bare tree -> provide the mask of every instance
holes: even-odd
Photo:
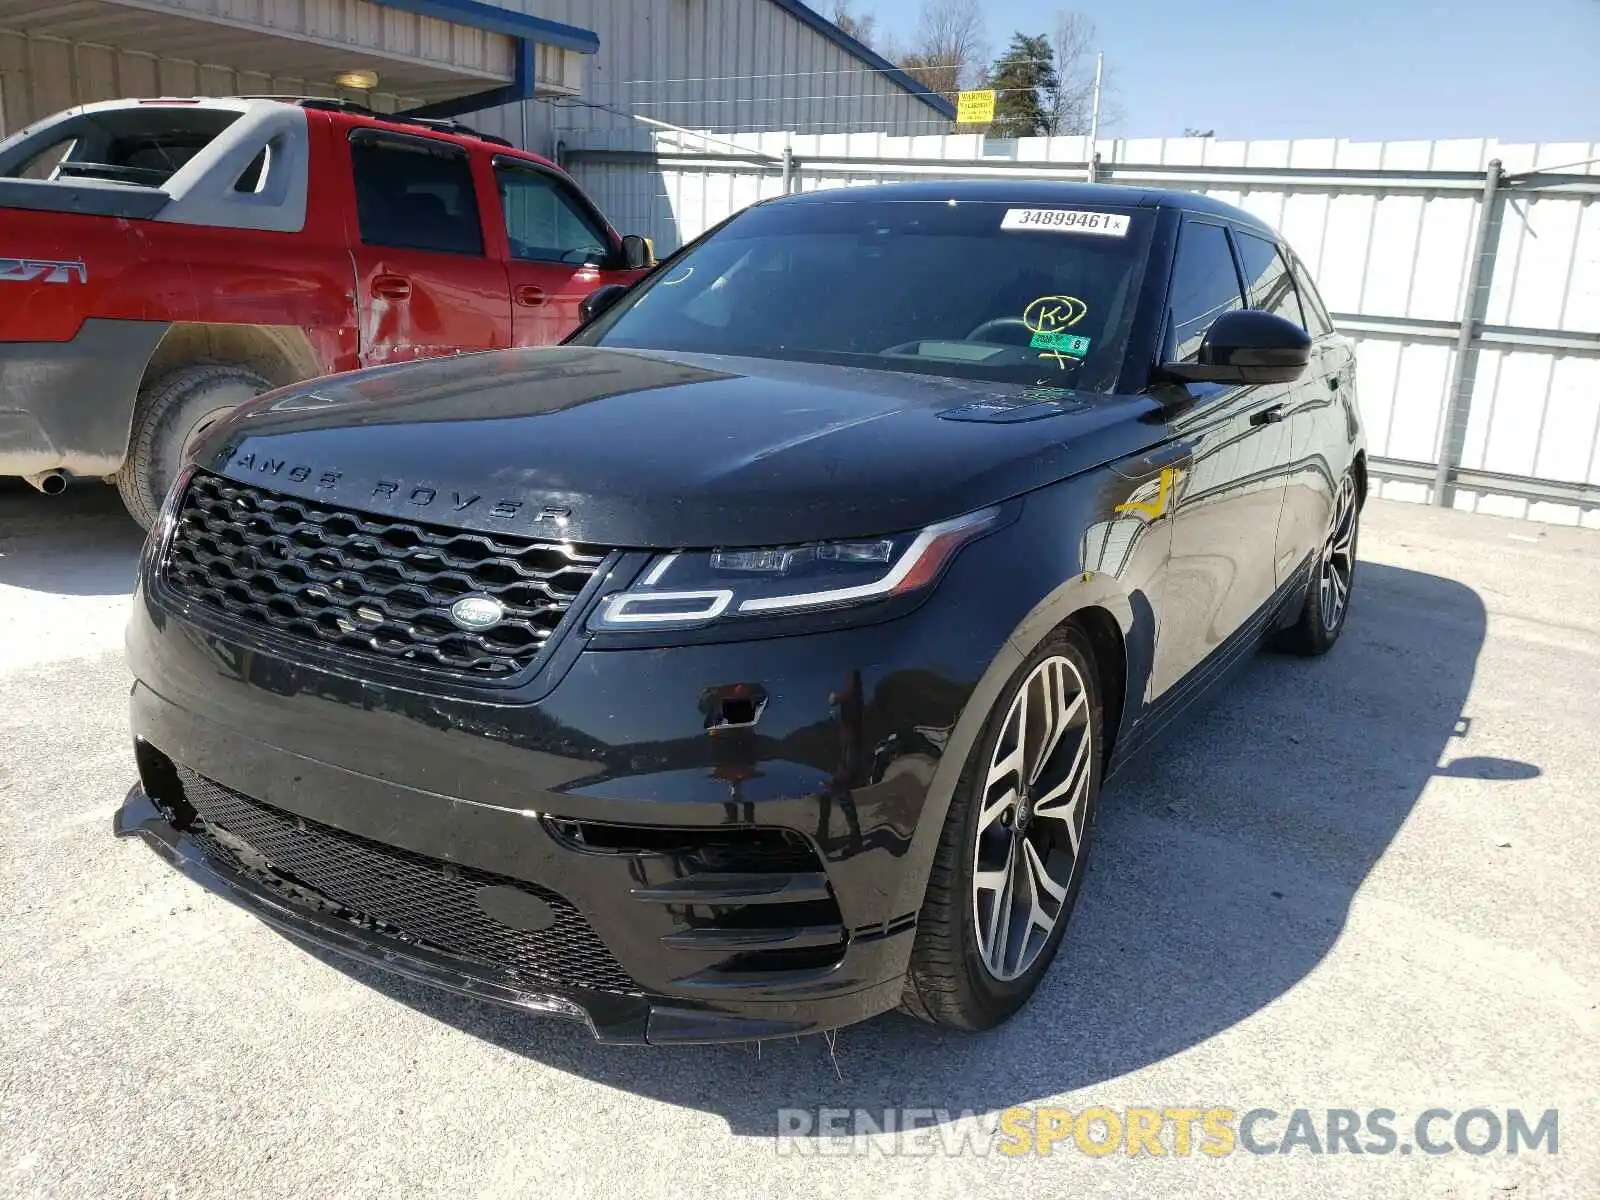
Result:
[[[900,57],[900,65],[927,88],[953,100],[958,92],[981,78],[987,53],[984,35],[984,21],[980,0],[924,0],[911,47]]]
[[[832,12],[832,21],[841,30],[861,43],[871,46],[876,25],[876,16],[868,12],[856,13],[850,0],[835,0]]]
[[[1088,134],[1092,122],[1098,33],[1092,20],[1079,11],[1057,12],[1051,40],[1057,85],[1045,98],[1046,115],[1052,134],[1079,135]],[[1122,118],[1122,110],[1114,95],[1115,87],[1111,69],[1108,65],[1102,74],[1100,125],[1102,131],[1117,125]]]

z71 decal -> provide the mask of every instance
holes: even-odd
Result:
[[[87,283],[88,275],[85,262],[81,260],[66,261],[11,258],[0,258],[0,283],[17,282],[39,282],[50,284]]]

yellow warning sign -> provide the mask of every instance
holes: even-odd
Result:
[[[996,99],[996,92],[992,90],[977,90],[958,92],[957,121],[961,124],[990,124],[994,118]]]

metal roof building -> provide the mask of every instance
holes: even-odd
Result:
[[[635,114],[681,126],[726,131],[782,129],[813,133],[876,131],[904,134],[948,131],[952,107],[797,0],[319,0],[0,0],[0,134],[77,103],[121,97],[164,95],[283,94],[364,97],[378,110],[423,109],[440,116],[473,113],[472,124],[548,153],[566,130],[627,127]]]

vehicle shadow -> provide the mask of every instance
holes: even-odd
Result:
[[[836,1038],[726,1047],[637,1049],[597,1046],[576,1026],[466,1001],[324,956],[360,981],[461,1030],[552,1067],[628,1092],[721,1115],[736,1135],[777,1133],[779,1108],[912,1107],[987,1113],[1109,1080],[1194,1046],[1256,1013],[1307,977],[1335,944],[1353,897],[1434,774],[1522,780],[1540,773],[1533,764],[1451,755],[1487,625],[1481,599],[1464,585],[1412,571],[1363,562],[1349,626],[1338,649],[1318,662],[1262,654],[1165,744],[1109,786],[1102,799],[1095,856],[1062,952],[1033,1001],[1007,1027],[963,1037],[894,1014],[839,1031]]]
[[[55,595],[104,596],[131,594],[144,533],[126,512],[116,489],[95,481],[77,481],[59,496],[44,496],[19,479],[0,479],[0,584]]]

